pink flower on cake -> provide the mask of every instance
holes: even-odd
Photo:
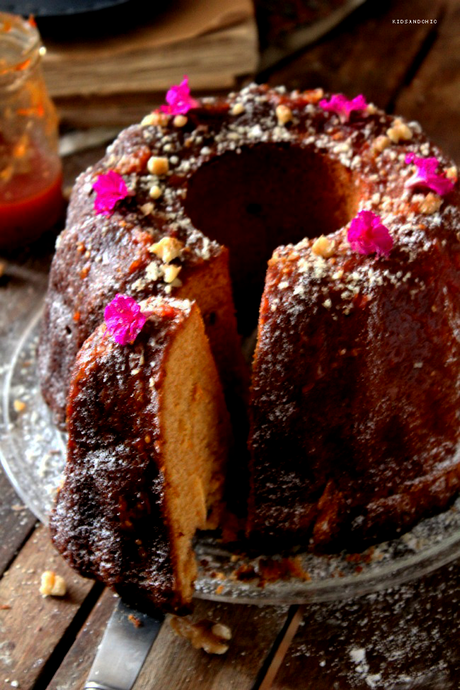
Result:
[[[418,157],[413,153],[409,153],[405,158],[405,163],[409,164],[413,163],[417,169],[415,173],[405,182],[405,188],[412,189],[418,187],[427,188],[442,196],[450,192],[454,187],[454,182],[441,174],[435,173],[440,163],[436,157],[423,158]]]
[[[104,313],[105,322],[108,330],[116,342],[122,345],[133,343],[139,333],[142,329],[147,319],[148,314],[142,312],[138,303],[132,297],[120,294],[116,294],[114,298],[106,307]]]
[[[122,200],[131,195],[122,176],[114,171],[110,170],[106,173],[103,173],[99,175],[96,181],[93,185],[93,189],[97,192],[94,204],[94,208],[97,213],[109,216],[111,215],[118,201]]]
[[[348,122],[352,112],[363,112],[367,107],[367,103],[363,95],[359,95],[353,99],[347,99],[343,94],[334,94],[328,102],[325,98],[319,102],[319,106],[324,110],[336,113],[339,117],[342,124]]]
[[[162,112],[173,115],[178,115],[185,114],[192,108],[196,107],[199,103],[191,97],[188,82],[188,78],[185,74],[183,81],[178,85],[174,85],[167,91],[166,98],[168,105],[162,105],[161,110]]]
[[[353,250],[361,254],[368,254],[376,252],[377,254],[388,255],[393,245],[393,240],[386,226],[382,224],[380,217],[371,211],[365,210],[361,210],[351,222],[347,234],[347,238]]]

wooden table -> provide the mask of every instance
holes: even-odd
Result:
[[[229,624],[234,636],[225,656],[210,656],[191,647],[165,624],[135,685],[135,690],[193,689],[284,690],[367,690],[371,688],[433,690],[460,689],[460,606],[460,563],[451,564],[420,580],[380,593],[345,602],[294,607],[260,607],[197,602],[194,619],[209,618]],[[379,106],[420,121],[427,133],[460,163],[460,2],[452,0],[392,0],[380,3],[368,2],[325,39],[260,77],[272,84],[285,84],[289,89],[319,87],[353,96],[362,92]],[[0,638],[0,688],[71,690],[82,687],[115,601],[113,593],[72,573],[54,552],[45,530],[19,501],[4,475],[0,474]],[[1,333],[12,327],[28,297],[20,278],[0,277]],[[45,279],[53,244],[44,240],[37,245],[12,257],[18,265],[33,266]],[[45,569],[54,569],[65,577],[69,589],[65,599],[43,598],[39,593],[40,576]],[[76,173],[101,154],[99,149],[72,156],[65,161],[67,183],[71,184]],[[425,23],[405,23],[405,19],[429,21]]]

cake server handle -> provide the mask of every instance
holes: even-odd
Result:
[[[131,690],[155,639],[160,631],[165,616],[159,612],[155,617],[140,612],[123,602],[119,600],[110,618],[98,649],[83,690]]]

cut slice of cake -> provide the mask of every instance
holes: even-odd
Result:
[[[134,342],[119,343],[104,323],[84,343],[75,363],[68,400],[68,456],[64,480],[50,518],[52,540],[67,561],[83,575],[95,578],[115,588],[126,600],[164,610],[183,611],[190,602],[197,570],[192,545],[196,530],[217,526],[222,502],[224,469],[231,444],[230,424],[221,386],[198,307],[193,302],[153,297],[141,304],[142,329],[134,335]]]

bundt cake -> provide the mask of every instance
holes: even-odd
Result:
[[[147,607],[180,611],[190,603],[196,571],[191,542],[196,530],[216,525],[221,504],[224,472],[231,441],[230,424],[220,381],[198,308],[191,302],[173,299],[152,298],[139,305],[129,297],[118,295],[110,306],[119,310],[107,317],[107,323],[135,312],[125,329],[133,325],[132,337],[116,340],[105,324],[98,327],[80,349],[73,368],[68,399],[68,456],[64,480],[49,520],[53,543],[73,567],[86,576],[96,578],[117,589],[126,599]]]
[[[456,166],[425,137],[418,123],[390,116],[358,96],[351,100],[317,90],[291,93],[254,84],[223,99],[192,100],[184,80],[164,107],[121,133],[102,160],[79,177],[72,195],[66,228],[59,238],[53,262],[39,350],[39,366],[44,395],[60,421],[64,420],[69,373],[79,348],[103,318],[104,305],[118,292],[140,301],[153,294],[197,301],[231,409],[241,408],[246,378],[238,342],[259,323],[250,399],[250,476],[248,534],[271,543],[301,542],[315,548],[337,548],[404,529],[420,517],[447,505],[460,487],[459,431],[460,223]]]

